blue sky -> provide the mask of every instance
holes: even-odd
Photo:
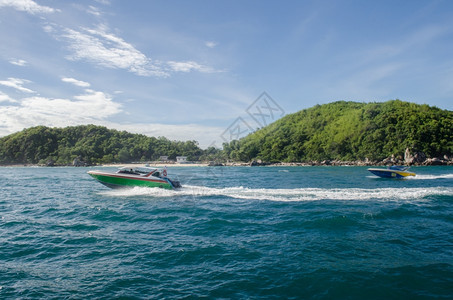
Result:
[[[316,105],[341,100],[365,102],[397,99],[453,110],[453,1],[188,1],[126,1],[112,0],[84,1],[30,0],[0,0],[0,137],[38,124],[60,127],[83,124],[97,124],[117,129],[180,140],[197,140],[203,148],[209,145],[219,146],[231,137],[224,132],[234,130],[244,135],[260,126],[249,112],[265,102],[280,109],[273,115],[267,113],[269,123],[283,115]],[[270,100],[262,100],[263,91]]]

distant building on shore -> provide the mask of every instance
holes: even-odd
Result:
[[[159,159],[159,161],[166,162],[168,161],[168,156],[160,156]]]
[[[187,156],[177,156],[176,158],[176,162],[179,163],[187,163]]]

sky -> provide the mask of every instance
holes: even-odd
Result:
[[[316,0],[280,1],[217,1],[77,0],[0,0],[0,137],[34,126],[62,127],[89,124],[153,136],[163,136],[173,140],[197,140],[202,148],[210,146],[220,147],[222,143],[243,136],[288,114],[317,105],[338,101],[379,102],[396,99],[453,110],[453,1],[402,1]]]

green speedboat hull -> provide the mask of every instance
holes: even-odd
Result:
[[[129,175],[124,175],[116,173],[111,173],[96,171],[89,171],[88,174],[101,183],[111,188],[138,187],[149,187],[153,188],[155,187],[167,189],[174,189],[172,182],[166,178],[159,178],[139,176]]]

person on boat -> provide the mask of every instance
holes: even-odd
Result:
[[[127,174],[140,175],[132,169],[126,170],[127,169],[122,169],[117,172],[119,173]]]

